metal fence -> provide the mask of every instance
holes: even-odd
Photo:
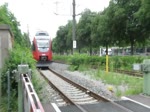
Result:
[[[24,64],[20,65],[18,65],[18,71],[14,71],[16,74],[16,79],[18,83],[18,111],[21,112],[45,112],[41,103],[38,97],[38,96],[35,91],[31,81],[31,69],[28,68],[30,67],[26,64],[22,65]]]
[[[22,87],[23,97],[22,95],[23,101],[23,112],[45,112],[39,99],[35,91],[28,75],[29,74],[21,74],[22,82]]]

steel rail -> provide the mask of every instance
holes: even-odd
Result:
[[[63,76],[58,73],[50,68],[48,69],[59,77],[63,79],[69,83],[75,86],[85,92],[92,97],[93,97],[98,100],[101,101],[106,102],[110,102],[114,105],[128,112],[134,112],[130,110],[125,107],[123,107],[123,106],[116,103],[108,99],[107,99],[104,97],[97,94],[92,91],[91,91],[84,87],[78,84]]]
[[[114,71],[118,73],[124,73],[130,76],[132,76],[143,77],[143,74],[141,72],[135,71],[131,71],[125,70],[115,69]]]
[[[110,100],[105,98],[106,97],[101,96],[86,88],[76,83],[65,77],[61,75],[55,71],[49,68],[49,70],[55,74],[59,77],[71,84],[83,91],[92,97],[93,97],[99,101],[110,102]]]
[[[119,104],[117,104],[117,103],[103,97],[93,92],[78,84],[75,84],[77,83],[71,81],[67,78],[61,75],[55,71],[49,68],[49,70],[53,73],[67,82],[75,86],[80,89],[84,92],[85,92],[92,97],[98,100],[98,101],[109,102],[113,104],[115,106],[122,109],[123,110],[125,110],[127,112],[133,112],[133,111]],[[62,92],[64,91],[62,91],[58,88],[54,85],[56,84],[53,84],[50,80],[49,82],[49,78],[48,80],[46,76],[44,76],[44,74],[40,71],[39,71],[40,73],[49,84],[50,85],[57,91],[58,91],[64,100],[65,101],[70,104],[75,106],[82,112],[88,112],[88,110],[86,110],[81,106],[77,104],[67,96]],[[78,86],[80,87],[77,87]]]
[[[54,84],[49,80],[47,78],[40,70],[38,70],[39,72],[44,78],[48,83],[51,87],[52,85],[52,88],[59,92],[62,96],[65,101],[70,104],[74,104],[61,90],[54,85],[56,84]]]
[[[56,86],[54,85],[56,84],[54,84],[49,80],[45,77],[47,76],[43,76],[45,75],[39,70],[38,70],[40,73],[49,84],[51,86],[57,91],[58,91],[66,102],[72,105],[74,105],[83,112],[89,112],[87,111],[79,105],[74,102],[68,97]]]

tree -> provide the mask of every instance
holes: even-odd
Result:
[[[116,39],[120,42],[122,43],[123,42],[127,45],[129,42],[131,46],[131,53],[133,56],[133,49],[134,45],[138,42],[141,42],[141,27],[138,23],[138,21],[135,16],[135,14],[139,9],[141,4],[141,0],[112,0],[110,4],[111,6],[115,7],[113,19],[113,21],[114,25],[113,23],[114,34],[112,35],[116,36]]]
[[[59,44],[57,44],[57,38],[55,38],[52,40],[52,44],[53,48],[52,46],[52,51],[56,53],[59,53]]]
[[[72,33],[70,32],[72,32],[71,28],[72,30],[72,23],[70,20],[67,25],[64,26],[60,26],[58,32],[57,30],[57,35],[55,41],[56,42],[60,44],[58,45],[57,45],[56,49],[58,50],[55,50],[60,52],[58,53],[66,53],[69,51],[67,50],[72,50],[72,35],[71,37]]]
[[[80,48],[87,47],[91,50],[89,50],[90,52],[90,56],[92,53],[92,36],[91,38],[92,34],[91,32],[92,26],[92,20],[96,14],[97,13],[92,12],[88,9],[84,9],[86,10],[83,12],[81,17],[77,26],[77,35],[78,47]]]
[[[72,47],[73,49],[73,43],[72,39],[73,41],[72,36],[72,21],[68,21],[67,26],[66,24],[67,35],[65,36],[67,36],[66,40],[67,38],[66,42],[66,46],[67,52],[70,51],[74,52],[73,51]]]
[[[141,4],[141,0],[111,0],[108,7],[103,10],[103,11],[98,13],[94,12],[92,12],[88,9],[85,9],[85,10],[82,14],[77,25],[77,36],[76,38],[79,51],[79,53],[81,49],[89,49],[91,55],[92,53],[92,48],[103,46],[107,47],[110,46],[114,46],[125,47],[130,45],[131,47],[131,53],[133,56],[134,52],[134,48],[138,45],[143,44],[144,45],[149,43],[148,40],[150,38],[149,33],[150,35],[150,25],[149,27],[150,21],[149,23],[150,15],[150,4],[149,0],[143,0]],[[64,49],[70,48],[71,44],[71,33],[72,35],[71,28],[71,22],[65,26],[61,29],[59,36],[59,40],[63,35],[62,41],[66,42],[66,48]],[[61,32],[66,32],[64,33],[60,33]]]
[[[27,37],[23,37],[26,35],[22,35],[21,30],[19,28],[20,24],[17,20],[13,13],[11,13],[8,9],[8,5],[6,2],[4,5],[0,6],[0,15],[1,13],[0,20],[0,24],[8,24],[10,27],[13,33],[15,42],[19,43],[20,45],[24,46],[28,46],[26,45],[27,43],[28,42],[24,42],[24,39]]]
[[[149,40],[150,40],[150,20],[149,22],[150,18],[150,0],[142,0],[141,6],[139,10],[137,10],[139,11],[135,13],[135,16],[139,23],[138,23],[140,27],[141,25],[141,31],[140,32],[142,33],[141,37],[141,41],[145,41],[143,43],[145,44],[143,45],[148,44],[150,43],[146,41]]]

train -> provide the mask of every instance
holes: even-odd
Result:
[[[32,42],[32,54],[34,59],[38,62],[47,62],[52,61],[52,42],[50,37],[48,33],[49,32],[43,31],[37,31],[35,35]]]

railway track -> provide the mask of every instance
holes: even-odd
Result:
[[[78,112],[92,112],[94,111],[90,111],[90,107],[89,110],[82,105],[97,104],[95,105],[103,104],[101,105],[105,104],[105,107],[108,103],[108,105],[112,105],[113,108],[112,109],[116,110],[121,109],[122,112],[134,112],[129,109],[115,102],[109,100],[102,96],[98,95],[82,86],[73,82],[65,77],[56,72],[52,70],[39,70],[40,73],[45,79],[53,89],[54,90],[57,92],[57,96],[56,101],[57,106],[61,107],[65,107],[74,108],[71,110]],[[56,97],[55,94],[54,97]]]
[[[41,70],[39,71],[40,73],[47,81],[53,88],[59,92],[66,103],[67,104],[84,104],[95,103],[101,101],[108,102],[109,100],[103,97],[98,95],[76,83],[60,75],[53,71],[47,70]]]
[[[141,72],[137,71],[131,71],[125,70],[115,69],[114,72],[121,73],[133,76],[139,77],[143,77],[143,74]]]

